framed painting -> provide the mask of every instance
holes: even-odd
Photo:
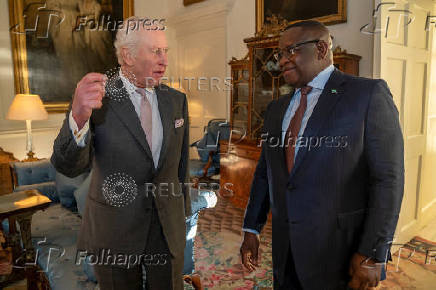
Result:
[[[183,0],[184,7],[185,6],[186,6],[196,3],[206,1],[204,0]]]
[[[274,18],[285,19],[289,24],[296,21],[312,19],[317,20],[327,25],[335,24],[339,23],[346,22],[347,18],[346,11],[347,0],[256,0],[256,32],[261,31],[263,26],[271,23],[269,19]]]
[[[87,72],[104,72],[118,65],[113,46],[113,42],[118,25],[126,18],[134,14],[133,7],[133,0],[9,0],[10,27],[11,43],[14,66],[14,83],[16,93],[30,93],[40,95],[46,108],[49,113],[57,113],[66,111],[73,95],[77,83]]]

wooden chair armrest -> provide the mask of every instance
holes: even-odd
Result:
[[[207,177],[207,175],[208,171],[211,166],[213,162],[213,155],[217,152],[213,151],[210,151],[209,153],[208,160],[206,164],[203,169],[203,174],[201,178],[203,178]]]

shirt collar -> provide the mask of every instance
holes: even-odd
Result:
[[[138,92],[137,91],[138,89],[142,89],[140,88],[139,88],[130,82],[128,78],[123,75],[121,68],[120,67],[119,74],[121,81],[122,79],[123,84],[127,91],[129,95],[133,95]],[[146,93],[149,93],[153,94],[154,92],[154,88],[145,88]]]
[[[327,82],[335,68],[333,64],[332,64],[319,73],[314,79],[307,84],[307,85],[317,89],[323,90]]]

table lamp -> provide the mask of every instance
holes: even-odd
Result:
[[[32,120],[43,120],[48,118],[48,114],[44,107],[39,95],[29,94],[17,94],[14,99],[9,109],[7,114],[6,119],[11,120],[26,120],[27,136],[27,144],[26,148],[28,152],[27,154],[28,158],[23,161],[28,161],[37,160],[32,149],[32,139],[31,124]]]

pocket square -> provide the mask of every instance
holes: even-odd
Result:
[[[175,128],[177,128],[182,127],[184,123],[184,119],[183,118],[181,119],[176,119],[175,122]]]

